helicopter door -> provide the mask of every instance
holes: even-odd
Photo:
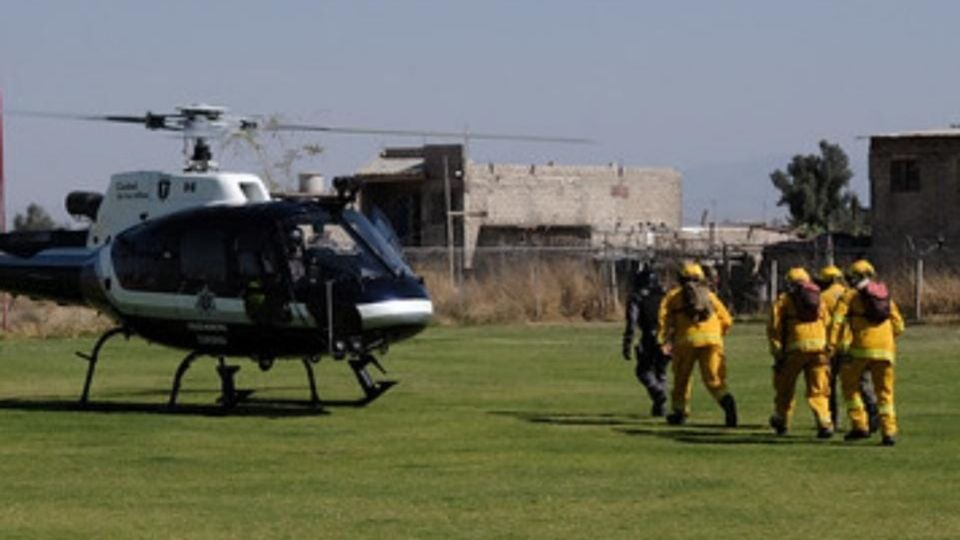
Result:
[[[182,233],[180,237],[180,310],[191,318],[206,319],[215,319],[226,322],[233,322],[239,313],[238,305],[233,299],[237,296],[229,278],[229,270],[226,237],[224,230],[194,230]]]
[[[235,266],[237,291],[242,303],[245,317],[258,324],[284,324],[292,319],[289,288],[282,278],[272,246],[265,235],[251,232],[243,232],[236,237],[233,246],[233,257]]]
[[[307,308],[320,327],[339,336],[359,328],[359,320],[355,306],[355,299],[359,292],[359,285],[363,272],[361,248],[341,223],[320,220],[307,224],[301,224],[296,227],[302,237],[303,278],[300,283],[298,296],[306,301]],[[290,270],[296,275],[298,263],[294,255]],[[329,323],[332,317],[332,330]]]

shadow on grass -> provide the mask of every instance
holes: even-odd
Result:
[[[694,444],[739,445],[820,445],[829,444],[833,441],[816,439],[813,435],[807,436],[778,436],[771,432],[747,431],[760,429],[761,426],[746,425],[735,428],[719,428],[715,426],[707,426],[688,425],[680,427],[664,426],[658,429],[633,428],[615,430],[620,433],[631,436],[649,436],[668,439],[683,443]]]
[[[367,406],[392,385],[386,385],[380,395],[349,400],[321,399],[319,403],[313,403],[307,399],[263,398],[254,398],[252,390],[237,390],[239,400],[232,408],[224,408],[218,402],[218,392],[184,389],[179,392],[180,396],[210,396],[210,404],[182,403],[169,407],[165,400],[161,403],[150,403],[129,399],[140,397],[168,397],[169,391],[159,389],[108,393],[83,404],[78,399],[55,396],[39,396],[31,399],[23,398],[0,399],[0,410],[102,413],[115,414],[120,413],[205,416],[219,417],[224,416],[280,418],[289,417],[320,416],[330,414],[326,409],[339,407],[360,408]]]
[[[656,419],[646,418],[634,414],[588,413],[571,413],[567,412],[545,413],[526,411],[492,411],[488,414],[503,416],[507,416],[537,424],[548,424],[566,426],[623,426],[643,423],[647,421],[656,421]]]
[[[510,411],[492,411],[488,414],[512,417],[535,424],[544,424],[560,426],[611,427],[615,432],[629,436],[662,438],[689,444],[746,445],[837,445],[845,447],[854,447],[858,445],[843,444],[841,435],[829,440],[817,440],[812,432],[808,435],[804,434],[780,436],[766,430],[766,426],[758,424],[742,424],[735,428],[727,428],[716,424],[700,423],[688,423],[682,426],[667,426],[663,419],[631,414],[554,412]]]
[[[295,402],[291,400],[246,400],[229,409],[224,408],[217,404],[179,404],[171,408],[165,404],[125,401],[94,401],[83,404],[74,399],[49,398],[45,399],[0,399],[0,410],[40,411],[45,412],[67,412],[113,414],[149,414],[218,417],[255,417],[276,418],[314,416],[322,416],[330,413],[321,406],[312,406],[306,401]]]

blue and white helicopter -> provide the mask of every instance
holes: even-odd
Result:
[[[112,337],[138,335],[150,341],[190,351],[177,368],[168,404],[174,407],[183,376],[197,357],[218,357],[223,407],[232,407],[240,397],[233,379],[239,367],[226,364],[227,357],[250,357],[265,371],[281,358],[301,359],[308,373],[311,404],[320,405],[312,364],[325,355],[347,360],[365,396],[357,403],[366,404],[380,396],[393,382],[375,382],[366,368],[379,365],[374,353],[386,351],[389,345],[423,331],[434,312],[424,284],[404,261],[397,243],[391,242],[389,227],[375,226],[352,206],[361,185],[350,177],[335,179],[336,194],[308,197],[275,197],[257,175],[219,171],[207,141],[238,131],[251,132],[262,126],[258,119],[228,116],[224,107],[196,105],[177,108],[177,113],[136,116],[87,116],[23,113],[27,115],[139,124],[148,129],[181,132],[189,155],[183,172],[137,171],[113,175],[106,193],[73,192],[65,201],[70,214],[88,217],[92,225],[86,230],[13,232],[0,235],[0,290],[61,303],[88,306],[110,316],[117,326],[100,336],[89,354],[77,353],[89,363],[80,402],[88,403],[91,384],[102,347]],[[272,123],[271,128],[279,130],[426,135],[432,134]]]
[[[0,233],[0,291],[94,308],[111,317],[117,326],[100,336],[89,353],[77,353],[89,363],[80,402],[86,405],[101,349],[111,337],[137,335],[149,341],[189,351],[176,370],[168,404],[174,407],[184,374],[198,357],[217,357],[223,408],[231,408],[242,396],[233,382],[239,367],[225,362],[229,357],[247,357],[268,371],[278,359],[300,359],[307,370],[311,404],[321,406],[312,365],[325,355],[347,360],[364,394],[355,404],[365,406],[393,385],[392,381],[375,381],[366,368],[372,365],[382,369],[375,355],[422,331],[432,318],[433,306],[423,282],[406,263],[387,220],[368,220],[353,204],[362,185],[352,177],[335,178],[336,192],[323,196],[273,196],[257,175],[219,171],[208,141],[240,133],[246,135],[264,127],[272,130],[430,137],[463,137],[459,133],[376,129],[290,124],[229,115],[224,107],[204,105],[179,106],[176,113],[135,115],[71,115],[26,112],[21,115],[136,124],[151,130],[179,132],[183,136],[186,162],[183,172],[137,171],[113,175],[106,193],[74,192],[66,197],[67,212],[90,219],[90,229]],[[473,133],[470,138],[554,142],[587,142],[581,139]]]

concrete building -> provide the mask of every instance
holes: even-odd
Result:
[[[877,135],[870,137],[869,170],[872,218],[873,256],[882,261],[900,260],[944,246],[951,248],[960,247],[960,221],[957,217],[957,210],[960,206],[960,129],[945,129]],[[954,253],[953,257],[960,257],[960,253]]]
[[[676,235],[674,245],[676,249],[682,252],[701,253],[717,252],[724,245],[733,246],[740,252],[753,256],[759,260],[764,248],[771,245],[783,242],[795,241],[798,237],[795,231],[781,227],[775,227],[762,223],[734,223],[712,224],[705,226],[684,226]]]
[[[678,230],[681,224],[682,180],[679,172],[670,168],[627,167],[620,165],[598,166],[476,163],[465,159],[461,145],[428,145],[414,148],[389,148],[356,173],[366,182],[362,204],[367,210],[371,204],[381,208],[394,225],[403,244],[409,246],[442,246],[447,244],[447,221],[451,221],[455,245],[463,248],[465,265],[469,268],[477,246],[516,245],[641,247],[655,242],[655,236],[665,231]]]

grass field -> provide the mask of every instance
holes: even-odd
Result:
[[[618,358],[620,325],[435,328],[390,352],[385,365],[401,383],[369,408],[329,407],[323,414],[299,407],[252,402],[223,417],[211,406],[219,388],[210,359],[198,362],[185,379],[181,413],[167,414],[162,408],[180,353],[134,340],[111,342],[105,349],[91,396],[98,405],[85,412],[74,408],[86,366],[72,355],[93,340],[0,340],[0,538],[960,538],[960,360],[960,327],[912,327],[902,341],[897,393],[902,433],[898,447],[882,448],[875,439],[859,444],[815,440],[811,414],[802,402],[791,435],[776,439],[764,426],[771,407],[770,372],[759,325],[740,324],[728,340],[729,380],[741,406],[742,428],[721,429],[722,414],[697,381],[691,425],[675,429],[647,416],[649,405],[627,363]],[[266,374],[245,361],[237,383],[257,390],[253,397],[278,400],[307,397],[305,378],[300,363],[279,364]],[[346,365],[325,360],[318,367],[321,394],[328,398],[354,398],[359,394]]]

